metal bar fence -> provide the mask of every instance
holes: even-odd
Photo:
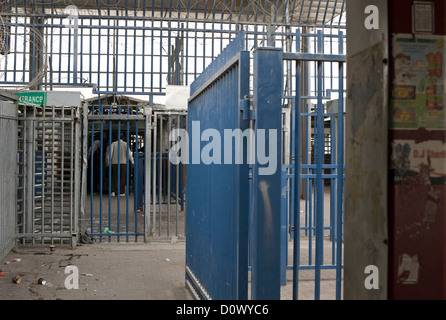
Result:
[[[17,104],[6,101],[0,101],[0,136],[4,137],[8,136],[10,139],[2,139],[0,143],[1,152],[0,171],[1,180],[0,187],[0,203],[2,204],[0,210],[0,259],[3,259],[15,245],[16,227],[18,219],[22,220],[23,214],[23,175],[22,171],[18,171],[16,177],[17,161],[17,156],[18,152],[23,146],[18,144],[17,138],[18,134]],[[18,186],[17,191],[13,186]]]
[[[117,104],[109,105],[90,105],[91,114],[87,117],[89,132],[85,143],[89,145],[88,160],[88,187],[87,194],[89,205],[89,226],[86,231],[91,237],[97,237],[99,241],[120,241],[123,236],[126,242],[130,242],[130,236],[136,243],[142,235],[145,241],[161,239],[184,238],[184,206],[183,165],[172,165],[169,158],[170,143],[169,138],[170,128],[179,128],[185,124],[185,112],[164,111],[146,112],[147,106],[122,106]],[[152,114],[155,120],[149,129],[145,121],[151,122]],[[117,163],[120,158],[121,164],[113,168],[113,162]],[[163,129],[163,122],[171,124]],[[146,171],[150,172],[149,181],[146,176]],[[146,138],[153,135],[154,140]],[[147,160],[146,153],[150,156]],[[111,150],[115,150],[114,156]]]
[[[341,298],[342,280],[342,225],[344,168],[343,161],[343,112],[338,105],[343,105],[344,83],[344,74],[343,70],[345,58],[343,54],[345,39],[342,32],[325,34],[321,30],[317,33],[296,33],[296,53],[284,52],[284,69],[289,74],[284,77],[286,83],[283,98],[283,128],[282,198],[281,268],[280,279],[283,286],[287,284],[287,270],[293,270],[293,284],[292,297],[297,300],[299,289],[298,280],[299,274],[312,272],[314,277],[314,299],[321,299],[321,286],[327,277],[327,272],[332,269],[335,273],[329,277],[336,277],[336,288],[332,294],[324,294],[324,298],[330,297]],[[309,46],[306,52],[301,52],[301,46],[309,43],[308,38],[315,39],[314,46]],[[327,102],[336,102],[336,108],[328,111]],[[316,61],[316,70],[306,67]],[[288,251],[289,243],[294,242],[292,253]],[[252,195],[252,179],[250,175],[250,198]],[[250,234],[250,247],[256,243]],[[286,68],[288,62],[293,62],[292,68]],[[325,71],[338,69],[338,73]],[[252,256],[250,255],[250,267],[252,270]],[[282,236],[285,229],[288,237]],[[317,80],[314,88],[313,79]],[[299,175],[296,180],[296,169]],[[287,92],[287,84],[291,88]]]
[[[301,71],[307,61],[315,61],[317,65],[315,76],[317,86],[312,95],[297,90],[293,105],[291,165],[282,165],[288,182],[283,182],[283,187],[287,188],[286,194],[288,222],[292,231],[289,239],[294,241],[293,252],[293,264],[282,267],[282,274],[286,270],[293,270],[293,298],[298,299],[299,286],[298,278],[301,271],[314,270],[314,299],[320,299],[322,279],[325,270],[335,270],[336,286],[334,294],[336,299],[341,299],[342,271],[342,232],[344,168],[343,151],[343,112],[344,74],[343,70],[345,58],[343,54],[344,36],[342,32],[337,35],[338,47],[337,52],[330,51],[329,55],[323,54],[324,34],[320,30],[316,35],[317,45],[313,54],[284,54],[284,59],[295,61],[295,78],[296,88],[300,88],[305,75]],[[325,83],[337,99],[336,109],[329,114],[325,103],[328,99],[323,89]],[[327,60],[338,65],[338,75],[326,77],[323,67]],[[297,34],[297,51],[300,51],[299,41],[305,34]],[[316,98],[314,109],[308,102],[308,98]],[[306,142],[302,144],[302,137]]]
[[[80,152],[80,136],[79,107],[34,106],[18,105],[20,130],[18,135],[19,159],[23,159],[18,163],[19,195],[18,204],[24,207],[17,214],[18,223],[17,236],[24,244],[29,240],[34,244],[38,238],[41,244],[48,242],[69,243],[73,244],[78,236],[79,207],[76,203],[80,200],[79,180],[75,177],[80,177],[80,165],[76,159],[75,154]]]
[[[330,211],[342,212],[342,201],[338,191],[342,189],[341,157],[342,139],[335,139],[331,130],[331,162],[335,161],[333,148],[337,149],[338,165],[320,164],[319,159],[324,158],[325,150],[317,141],[326,135],[324,122],[337,123],[339,132],[344,126],[341,118],[324,112],[320,106],[325,100],[338,97],[342,104],[343,82],[336,87],[337,79],[343,79],[342,55],[344,42],[341,30],[345,29],[344,0],[326,1],[292,1],[282,8],[275,2],[246,1],[238,6],[233,2],[222,7],[189,2],[185,10],[179,3],[164,7],[164,1],[150,8],[145,5],[141,7],[110,1],[93,8],[78,6],[78,29],[72,30],[70,13],[44,0],[41,7],[12,0],[6,2],[6,9],[0,13],[0,30],[5,36],[0,48],[7,48],[3,55],[0,49],[0,85],[6,88],[23,90],[28,88],[51,90],[66,86],[89,90],[96,94],[132,94],[157,98],[164,95],[167,84],[191,84],[231,41],[239,30],[245,30],[245,48],[251,51],[268,43],[296,45],[299,53],[303,42],[309,48],[306,55],[283,54],[286,61],[299,60],[300,62],[285,68],[289,88],[283,95],[283,99],[299,110],[300,115],[295,118],[286,112],[285,121],[295,120],[297,138],[291,146],[305,145],[303,149],[294,149],[295,164],[300,162],[298,173],[303,183],[293,178],[296,173],[291,159],[286,165],[287,203],[287,224],[295,227],[289,236],[298,243],[301,229],[309,240],[308,265],[303,265],[296,271],[316,268],[318,276],[327,266],[321,263],[321,255],[325,254],[320,244],[326,230],[330,232],[330,241],[342,241],[342,220],[331,215],[329,226],[325,226],[315,235],[316,223],[320,226],[323,209],[318,201],[324,196],[324,187],[317,180],[330,180]],[[142,177],[140,169],[125,170],[126,190],[124,226],[117,225],[117,233],[104,233],[104,226],[112,230],[112,213],[107,197],[100,197],[98,211],[91,201],[90,206],[91,232],[103,239],[138,237],[144,235],[159,239],[171,236],[172,204],[175,208],[175,236],[181,235],[182,230],[178,223],[184,201],[182,166],[167,165],[170,156],[164,150],[161,142],[166,135],[163,130],[172,125],[174,117],[157,113],[153,123],[146,117],[138,120],[119,115],[120,120],[97,116],[107,116],[113,107],[97,103],[90,118],[91,131],[99,129],[100,140],[111,139],[115,123],[124,126],[116,131],[124,131],[130,140],[129,131],[135,129],[135,145],[150,140],[144,147],[154,144],[143,158],[138,151],[134,155],[136,164],[149,158],[151,175]],[[60,219],[60,225],[52,224],[50,234],[58,234],[60,227],[73,221],[63,213],[76,201],[71,197],[58,199],[45,196],[45,192],[52,194],[73,186],[73,174],[63,175],[57,167],[50,165],[60,158],[63,164],[69,155],[41,152],[36,159],[30,149],[23,148],[17,176],[23,180],[23,199],[18,199],[24,209],[18,213],[18,226],[22,235],[32,234],[35,228],[45,229],[44,216],[51,210],[51,220]],[[32,133],[46,130],[61,131],[61,137],[76,137],[76,129],[61,126],[55,119],[58,111],[52,108],[52,115],[39,122],[19,120],[19,146],[31,141]],[[136,188],[132,191],[140,194],[140,181],[146,186],[151,183],[150,198],[144,193],[143,206],[135,196],[134,211],[143,210],[143,218],[134,215],[134,231],[130,230],[130,181]],[[336,265],[337,283],[341,283],[342,251],[332,246],[332,265]],[[43,116],[34,110],[24,108],[20,119],[32,119]],[[41,143],[32,146],[38,151],[52,142],[45,133],[40,133]],[[111,204],[111,185],[101,180],[99,188],[108,195]],[[299,197],[304,197],[304,224],[300,225]],[[111,176],[111,168],[99,165],[100,176]],[[294,265],[300,265],[299,246],[295,246]],[[324,62],[314,60],[314,53],[324,53]],[[307,92],[300,92],[300,82],[307,82]],[[60,139],[62,149],[70,148],[66,140]],[[302,145],[301,130],[306,130],[307,138]],[[35,208],[32,216],[24,214],[27,208]],[[120,219],[121,201],[119,196],[116,201]],[[167,205],[167,218],[162,215],[163,205]],[[161,231],[162,221],[168,224],[167,231]],[[72,208],[69,215],[74,217],[79,209]],[[36,188],[34,176],[42,176]],[[62,187],[49,183],[59,179]],[[178,5],[178,15],[174,14],[172,6]],[[314,262],[314,240],[318,245]],[[90,166],[90,176],[97,172]],[[105,155],[101,153],[100,162],[105,161]],[[314,27],[316,31],[300,32]],[[320,120],[321,113],[329,121]],[[319,161],[312,164],[314,154]],[[93,146],[94,135],[88,139]],[[25,162],[32,168],[26,171]],[[71,147],[70,152],[76,152],[76,147]],[[323,39],[317,32],[323,30]],[[99,213],[99,223],[94,217]],[[128,114],[133,107],[126,107]],[[101,144],[101,152],[107,145]],[[318,152],[311,151],[315,145]],[[324,14],[319,13],[324,6]],[[78,166],[73,162],[71,168]]]
[[[87,232],[91,237],[98,237],[100,242],[106,239],[120,241],[123,236],[127,243],[132,236],[136,242],[139,237],[145,237],[144,218],[138,220],[138,215],[145,217],[141,199],[143,194],[142,186],[138,183],[138,179],[142,180],[144,172],[144,156],[142,151],[145,132],[138,127],[145,128],[145,116],[141,114],[142,106],[124,106],[99,104],[90,106],[91,114],[86,118],[89,122],[88,138],[84,137],[84,143],[89,144],[88,159],[88,177],[87,200],[90,204],[89,212],[90,222]],[[129,207],[133,201],[133,210]]]
[[[155,123],[153,127],[154,133],[154,145],[152,151],[152,203],[151,201],[153,223],[151,232],[153,240],[172,239],[184,239],[185,233],[185,184],[183,176],[185,172],[185,167],[183,163],[177,164],[172,162],[170,150],[173,145],[172,134],[173,130],[185,130],[186,122],[186,112],[182,111],[155,111],[154,114]]]
[[[195,19],[186,12],[180,12],[178,18],[173,15],[164,16],[161,11],[153,10],[151,15],[145,7],[134,7],[130,3],[115,5],[99,4],[95,10],[84,3],[74,13],[67,8],[61,8],[52,2],[42,1],[42,9],[32,8],[18,0],[6,1],[7,10],[1,13],[0,25],[3,25],[8,39],[8,53],[0,57],[1,70],[0,85],[12,88],[42,88],[47,90],[64,86],[76,87],[99,93],[129,94],[163,96],[167,84],[190,84],[221,51],[226,46],[239,30],[244,29],[247,36],[248,50],[266,44],[267,40],[275,39],[283,42],[285,38],[293,37],[297,29],[306,26],[337,29],[346,28],[343,20],[334,23],[326,18],[320,19],[315,6],[308,6],[305,0],[300,5],[302,13],[307,13],[307,19],[298,18],[293,15],[287,16],[288,24],[283,25],[278,14],[286,16],[284,9],[265,11],[264,18],[272,12],[271,21],[260,21],[258,13],[254,14],[254,7],[250,1],[238,8],[218,7],[214,6],[212,16],[202,13],[203,8],[197,5]],[[342,17],[343,0],[335,3],[328,1],[326,6],[334,16]],[[228,20],[232,15],[232,10],[240,10],[239,21]],[[216,10],[221,10],[223,19],[217,20]],[[268,7],[276,7],[272,2],[266,2]],[[151,41],[145,38],[150,31]]]
[[[241,102],[249,93],[249,52],[244,51],[245,42],[243,31],[234,40],[192,85],[188,111],[189,144],[191,148],[187,170],[187,204],[186,282],[189,289],[197,298],[212,299],[248,299],[248,210],[249,202],[248,195],[243,191],[248,189],[248,166],[234,161],[241,155],[243,160],[247,158],[247,146],[234,147],[231,140],[231,154],[225,154],[224,160],[213,152],[214,160],[204,159],[201,155],[206,152],[205,146],[201,151],[200,140],[207,139],[216,142],[216,136],[225,130],[245,130],[248,126],[248,108],[241,113]],[[214,132],[213,136],[200,138],[206,132]],[[208,195],[203,198],[204,192]]]

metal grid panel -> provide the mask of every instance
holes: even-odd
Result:
[[[93,89],[93,93],[129,93],[141,95],[164,95],[167,84],[181,84],[190,85],[230,41],[241,28],[247,33],[247,48],[251,50],[266,44],[267,40],[275,39],[276,45],[287,45],[298,27],[345,28],[344,0],[318,1],[309,0],[281,1],[230,0],[224,1],[173,1],[121,2],[117,5],[115,1],[104,2],[80,1],[49,1],[35,2],[4,0],[0,18],[2,46],[7,54],[0,54],[0,84],[13,90],[34,89],[52,90],[61,86],[72,86]],[[72,10],[74,4],[77,10]]]
[[[1,155],[0,164],[0,175],[1,179],[0,188],[0,201],[1,205],[0,210],[0,260],[11,250],[15,243],[16,219],[16,188],[15,190],[16,180],[17,142],[17,114],[16,105],[5,101],[0,101],[0,137],[11,137],[7,139],[1,139],[0,144]]]
[[[187,121],[187,116],[185,112],[177,111],[159,111],[154,113],[154,123],[153,130],[154,144],[152,150],[152,156],[151,169],[153,173],[151,183],[152,199],[152,229],[151,233],[154,239],[170,239],[175,236],[178,239],[184,239],[185,233],[185,216],[184,205],[185,201],[183,191],[185,185],[184,178],[185,165],[182,163],[176,164],[172,163],[171,155],[170,151],[173,144],[171,137],[173,130],[178,129],[185,129]]]
[[[30,238],[33,244],[38,237],[43,244],[49,238],[53,244],[57,237],[61,243],[66,240],[71,241],[76,232],[78,219],[77,210],[79,195],[74,185],[79,182],[80,168],[76,160],[75,153],[79,152],[79,130],[76,120],[79,111],[77,107],[40,107],[19,105],[19,123],[20,127],[19,136],[19,160],[19,170],[18,175],[20,183],[19,187],[24,189],[19,198],[18,227],[18,237],[25,241]]]
[[[291,150],[290,149],[291,165],[284,165],[285,176],[284,187],[288,187],[285,197],[286,207],[286,216],[294,231],[290,235],[294,241],[293,262],[289,267],[282,263],[282,273],[288,269],[293,270],[293,298],[297,300],[299,292],[298,277],[303,272],[314,274],[314,299],[320,299],[323,273],[332,270],[331,276],[337,280],[334,295],[337,300],[341,298],[341,284],[343,263],[342,259],[343,217],[344,155],[344,116],[342,109],[344,98],[344,66],[345,62],[343,33],[338,34],[337,49],[324,54],[324,38],[327,36],[320,31],[315,35],[317,43],[314,53],[308,54],[284,54],[284,58],[294,63],[296,67],[295,79],[297,88],[301,88],[293,99],[293,116]],[[314,88],[301,86],[306,74],[305,68],[308,63],[316,64],[316,84]],[[324,67],[328,62],[331,69],[337,69],[337,76],[324,77]],[[334,110],[328,110],[326,103],[330,98],[338,98],[338,107]],[[326,135],[330,134],[330,147],[326,147]],[[303,35],[298,34],[298,40]],[[308,101],[315,101],[313,105]],[[288,246],[286,242],[281,245]],[[307,244],[301,247],[301,243]]]
[[[129,106],[108,105],[104,104],[90,106],[87,126],[89,132],[84,138],[84,145],[89,146],[87,157],[88,164],[86,168],[88,177],[86,194],[89,211],[86,218],[90,222],[86,232],[91,236],[98,237],[98,240],[119,241],[124,237],[128,242],[131,235],[137,241],[139,236],[144,236],[145,222],[142,200],[138,201],[136,195],[144,196],[137,179],[144,179],[144,148],[145,124],[145,117],[142,113],[144,107],[134,106]],[[117,153],[113,157],[117,159],[125,159],[125,164],[119,165],[112,161],[112,144],[117,141]],[[113,176],[115,176],[114,167],[118,170],[116,184],[112,183]],[[126,196],[121,198],[121,194]]]
[[[136,243],[144,235],[144,241],[165,239],[185,239],[183,182],[184,165],[171,164],[169,151],[172,143],[169,139],[171,130],[185,126],[185,111],[154,111],[152,120],[152,108],[145,106],[105,104],[90,105],[90,113],[88,117],[88,135],[84,139],[84,144],[89,146],[87,174],[88,179],[86,196],[88,207],[87,218],[89,225],[86,229],[88,234],[99,241],[117,241],[134,239]],[[113,173],[110,159],[107,159],[107,150],[111,150],[111,143],[121,136],[123,142],[128,142],[124,157],[128,165],[118,169],[118,182],[115,191],[112,181]],[[146,120],[154,122],[148,128],[145,124]],[[150,110],[150,116],[146,117],[146,109]],[[134,160],[134,165],[130,165],[130,157]],[[145,176],[146,171],[150,172],[149,177]],[[123,187],[119,186],[122,178]],[[146,160],[146,155],[151,158]]]
[[[242,120],[239,103],[249,92],[249,53],[244,50],[244,33],[241,34],[233,41],[192,86],[188,110],[188,125],[190,153],[187,169],[186,264],[186,281],[192,292],[196,291],[205,299],[247,299],[248,275],[248,193],[248,164],[236,164],[236,153],[242,155],[245,160],[248,152],[246,144],[239,149],[230,141],[231,156],[229,164],[227,158],[208,161],[203,159],[199,140],[207,128],[221,134],[225,129],[245,131],[250,123]],[[218,151],[213,150],[214,157]],[[224,150],[228,150],[226,142]]]

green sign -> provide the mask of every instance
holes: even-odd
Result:
[[[19,98],[19,104],[24,105],[36,105],[40,106],[42,105],[46,106],[46,92],[25,92],[21,93],[16,93]]]

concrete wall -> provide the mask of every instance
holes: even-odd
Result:
[[[373,0],[379,11],[379,29],[366,29],[364,22],[369,15],[363,11],[372,1],[365,0],[347,0],[347,89],[346,112],[346,165],[344,243],[344,299],[387,299],[388,240],[387,193],[388,136],[387,138],[388,120],[387,114],[388,106],[387,98],[388,84],[387,76],[388,46],[387,17],[387,0]],[[377,276],[372,284],[378,284],[378,289],[367,289],[364,284],[368,276]],[[365,273],[365,268],[370,265],[376,266],[379,273]]]
[[[13,104],[4,101],[0,101],[0,261],[6,256],[13,247],[15,242],[16,226],[16,178],[17,156],[17,107]]]

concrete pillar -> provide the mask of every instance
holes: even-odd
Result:
[[[388,242],[387,225],[388,221],[387,204],[387,112],[388,108],[387,97],[388,84],[387,79],[388,41],[387,22],[387,1],[381,0],[373,2],[379,11],[379,22],[378,29],[368,30],[363,23],[367,15],[364,11],[370,0],[349,0],[347,5],[347,89],[345,130],[346,134],[345,155],[345,185],[344,256],[344,299],[387,299],[387,282]],[[365,282],[369,275],[376,276],[374,285],[378,284],[378,289],[366,289]],[[366,268],[370,265],[376,266],[379,273],[374,275],[365,273]]]

